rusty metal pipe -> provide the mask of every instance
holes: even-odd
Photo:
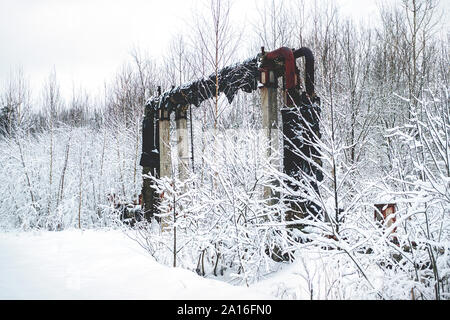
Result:
[[[285,73],[286,89],[288,90],[295,87],[295,60],[293,52],[290,48],[284,47],[275,50],[267,53],[265,57],[268,60],[273,60],[281,58],[285,59],[284,60],[285,69]]]

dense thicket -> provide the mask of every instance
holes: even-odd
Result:
[[[436,2],[431,0],[406,0],[378,9],[379,22],[372,25],[343,17],[332,3],[318,1],[309,7],[305,1],[269,1],[259,4],[257,19],[243,29],[234,19],[232,5],[226,1],[213,0],[204,3],[203,15],[193,16],[190,32],[175,36],[162,62],[148,58],[139,50],[133,50],[130,59],[105,88],[104,97],[93,97],[83,92],[75,92],[69,102],[61,97],[56,71],[51,72],[38,99],[33,99],[22,72],[17,72],[2,89],[0,99],[0,147],[1,151],[0,224],[1,229],[48,229],[116,227],[120,213],[118,204],[136,204],[142,185],[141,168],[139,164],[143,105],[160,84],[164,89],[217,72],[225,66],[256,54],[263,45],[267,51],[283,46],[294,48],[311,47],[316,59],[316,92],[321,98],[321,138],[314,141],[320,147],[324,180],[316,191],[309,176],[290,181],[299,189],[290,189],[281,168],[272,166],[263,154],[267,144],[261,130],[261,115],[258,92],[247,94],[240,93],[230,106],[224,96],[216,96],[192,111],[194,161],[187,181],[178,180],[175,136],[172,140],[173,176],[155,182],[163,196],[160,207],[163,216],[169,217],[169,232],[162,232],[157,223],[140,223],[127,232],[160,261],[194,270],[201,274],[227,274],[233,279],[248,284],[275,270],[280,259],[302,259],[307,256],[328,275],[320,281],[326,290],[310,294],[312,298],[352,298],[449,299],[450,295],[450,133],[448,30],[443,30]],[[283,200],[287,197],[315,203],[322,209],[319,216],[308,215],[294,223],[303,225],[301,230],[288,227],[295,222],[285,220],[287,208]],[[374,219],[375,203],[397,203],[396,222],[382,226]],[[280,201],[270,204],[262,198],[262,189],[268,185],[280,196]],[[279,164],[282,157],[276,153]],[[280,94],[279,105],[284,103]]]

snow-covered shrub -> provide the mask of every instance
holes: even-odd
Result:
[[[61,126],[52,132],[46,131],[34,134],[19,131],[13,136],[4,136],[0,141],[0,154],[2,183],[0,187],[1,198],[0,225],[1,229],[16,228],[26,230],[36,228],[51,230],[62,230],[69,227],[80,227],[84,228],[113,226],[119,214],[110,200],[113,194],[120,202],[131,202],[139,195],[140,181],[140,171],[136,171],[133,165],[136,157],[133,136],[124,130],[115,132],[105,127],[98,130],[85,127],[76,128]]]
[[[397,143],[398,147],[392,149],[393,167],[390,178],[390,189],[385,192],[395,196],[399,204],[399,209],[396,215],[397,219],[399,246],[402,250],[398,250],[398,265],[414,282],[410,289],[411,295],[415,298],[432,299],[449,298],[450,242],[450,177],[450,115],[448,89],[445,85],[423,92],[423,99],[417,102],[417,107],[411,119],[404,125],[388,131],[388,135]]]
[[[264,141],[258,131],[241,129],[243,130],[230,130],[212,137],[213,141],[204,153],[202,171],[192,175],[185,181],[169,177],[154,180],[156,189],[161,196],[158,215],[162,220],[160,229],[155,228],[144,222],[136,228],[136,232],[132,235],[160,261],[194,270],[203,275],[226,275],[243,283],[250,284],[265,274],[273,270],[274,262],[270,257],[272,251],[285,229],[281,219],[280,206],[269,206],[262,197],[263,186],[268,185],[269,174],[265,170],[261,154]]]

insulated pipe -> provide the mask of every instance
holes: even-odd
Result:
[[[151,175],[155,177],[159,177],[160,168],[159,147],[159,139],[158,120],[156,116],[155,111],[148,108],[146,108],[142,129],[142,153],[140,163],[143,168],[143,181],[141,195],[142,193],[142,205],[144,217],[148,222],[153,217],[155,212],[157,212],[157,207],[158,197],[153,188],[154,182],[149,178],[144,175]]]
[[[300,57],[305,57],[305,82],[306,92],[311,99],[314,95],[314,57],[312,52],[309,48],[305,47],[303,47],[298,49],[293,52],[294,58],[296,59]]]

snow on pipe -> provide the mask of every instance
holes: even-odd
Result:
[[[219,92],[225,94],[230,104],[239,90],[249,93],[256,90],[259,86],[257,84],[262,67],[275,68],[275,60],[284,60],[284,68],[283,72],[277,72],[277,77],[284,75],[286,80],[286,89],[291,90],[295,85],[295,59],[301,57],[305,57],[305,82],[306,92],[310,98],[314,96],[314,57],[311,50],[305,46],[297,50],[284,47],[282,47],[273,51],[265,53],[259,53],[256,57],[245,60],[244,62],[225,67],[218,72]],[[183,106],[190,105],[199,106],[201,102],[215,96],[216,77],[215,73],[209,76],[177,87],[173,87],[169,90],[163,93],[150,98],[146,103],[146,107],[154,110],[165,109],[170,113]]]
[[[216,76],[215,73],[209,76],[171,89],[155,97],[151,97],[146,104],[146,108],[155,110],[164,109],[169,111],[169,113],[181,107],[188,105],[192,105],[199,106],[202,101],[215,97],[216,91]],[[224,93],[231,104],[238,90],[242,90],[249,93],[257,89],[257,81],[259,73],[258,63],[259,59],[259,55],[241,63],[225,67],[218,71],[219,93]]]
[[[314,98],[314,57],[311,50],[305,46],[296,50],[283,47],[267,53],[259,53],[256,57],[245,60],[244,62],[228,66],[220,70],[218,74],[219,80],[219,93],[225,93],[230,104],[239,89],[249,93],[257,89],[259,76],[265,65],[270,68],[274,68],[274,62],[277,60],[284,60],[284,70],[277,73],[277,77],[285,75],[286,83],[286,88],[296,96],[298,93],[294,92],[295,82],[295,59],[301,57],[305,57],[305,81],[306,93],[310,98]],[[215,73],[209,76],[183,85],[178,87],[173,87],[169,90],[161,94],[160,86],[158,89],[158,95],[150,98],[145,105],[148,116],[158,118],[156,110],[164,109],[170,112],[187,105],[193,105],[198,106],[205,100],[214,97],[216,91]],[[141,159],[141,165],[149,164],[156,161],[157,155],[151,155],[152,151],[156,149],[155,144],[146,146]],[[148,132],[152,131],[155,119],[147,119],[144,120],[146,129],[144,135]],[[151,141],[158,140],[149,138]]]
[[[219,86],[219,93],[225,93],[230,104],[239,90],[249,93],[258,88],[258,80],[261,72],[265,69],[275,69],[277,60],[283,60],[284,70],[277,70],[276,75],[278,77],[285,74],[286,88],[294,96],[298,96],[298,94],[295,89],[295,59],[301,57],[305,57],[305,82],[306,92],[309,98],[314,98],[314,57],[311,50],[305,47],[296,50],[282,47],[273,51],[265,53],[264,51],[253,58],[248,59],[243,62],[226,67],[220,70],[218,74]],[[143,150],[141,158],[141,165],[151,167],[157,169],[155,163],[159,157],[157,153],[156,136],[158,116],[157,110],[163,109],[169,111],[169,113],[187,105],[193,105],[198,106],[205,100],[214,97],[216,92],[215,87],[216,83],[215,79],[216,75],[212,73],[210,76],[177,87],[173,87],[169,90],[161,94],[160,86],[158,89],[158,95],[150,98],[146,104],[146,115],[143,125]],[[299,96],[293,100],[298,101]],[[154,131],[155,135],[149,133]]]

